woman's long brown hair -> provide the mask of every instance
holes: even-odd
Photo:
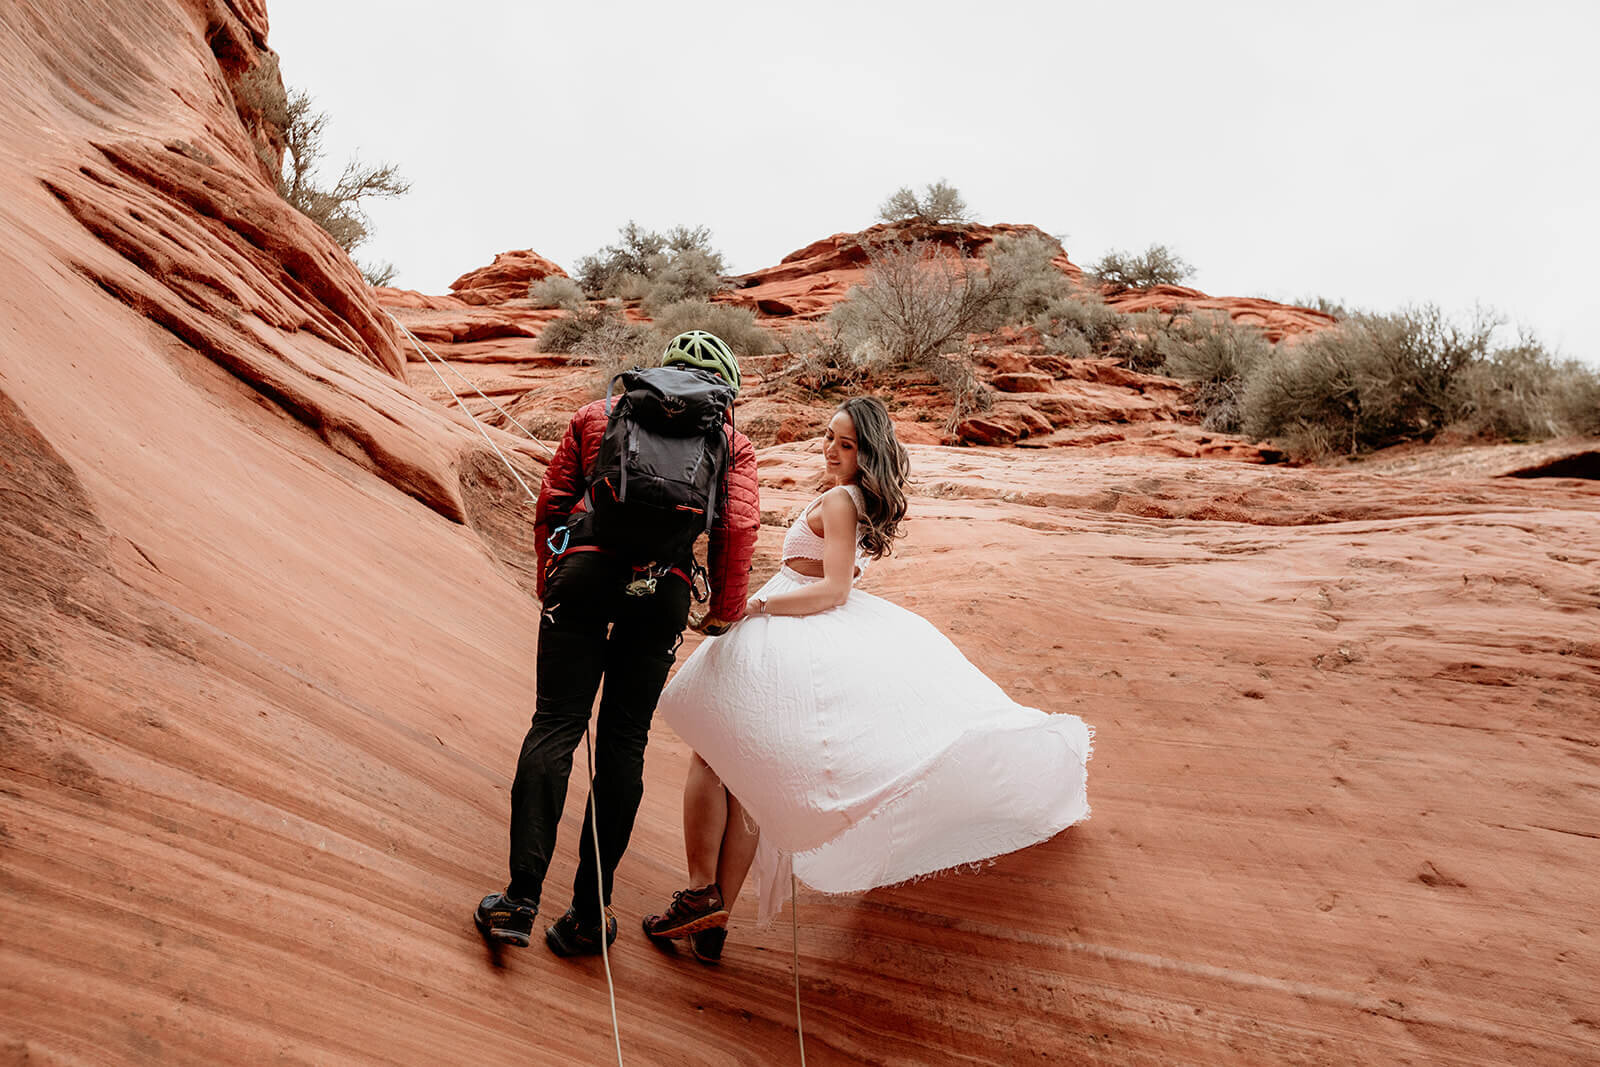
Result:
[[[886,407],[877,397],[866,396],[848,399],[839,407],[853,422],[857,444],[858,466],[856,483],[863,493],[865,512],[860,540],[862,550],[875,559],[892,553],[894,539],[904,534],[900,527],[907,510],[905,487],[909,472],[909,454],[897,438]]]

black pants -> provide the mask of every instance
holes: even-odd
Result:
[[[584,735],[596,693],[603,681],[595,747],[595,775],[591,802],[598,807],[600,873],[606,902],[610,902],[614,871],[628,843],[643,790],[643,762],[650,724],[689,612],[690,586],[674,574],[658,578],[656,592],[646,596],[626,596],[623,588],[637,576],[631,566],[605,553],[585,552],[563,556],[547,581],[538,646],[535,714],[521,750],[513,786],[510,838],[510,895],[538,902],[555,844],[576,746]],[[581,918],[598,922],[599,909],[592,815],[586,808],[572,903]]]

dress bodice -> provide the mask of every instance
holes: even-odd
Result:
[[[820,496],[808,504],[786,533],[782,549],[782,560],[805,559],[822,562],[825,539],[812,530],[807,518],[820,500]],[[855,556],[855,575],[864,573],[870,559],[861,548],[859,533],[859,517],[864,510],[864,501],[859,487],[847,484],[845,488],[856,505],[858,520],[858,531]]]

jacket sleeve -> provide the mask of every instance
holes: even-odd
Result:
[[[729,622],[742,618],[748,593],[749,576],[760,522],[760,514],[757,465],[754,447],[742,433],[732,430],[734,457],[728,477],[725,504],[712,530],[708,550],[708,568],[712,590],[710,615]]]
[[[546,470],[535,507],[535,536],[538,568],[537,593],[543,599],[546,575],[550,564],[549,538],[553,530],[563,524],[586,490],[583,448],[583,430],[586,420],[586,409],[581,409],[571,420]]]

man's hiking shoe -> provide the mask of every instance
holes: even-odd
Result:
[[[714,965],[720,962],[727,931],[725,927],[715,927],[698,932],[689,936],[689,942],[693,956],[702,963]]]
[[[481,935],[491,943],[525,947],[530,944],[532,924],[537,911],[536,906],[528,902],[507,897],[504,893],[493,893],[484,897],[475,910],[474,922]]]
[[[713,883],[703,887],[686,889],[675,892],[668,908],[663,914],[647,916],[643,922],[645,933],[653,939],[680,939],[705,930],[724,927],[729,917],[719,886]]]
[[[546,929],[545,936],[548,948],[557,955],[563,957],[600,954],[602,950],[597,925],[581,921],[574,910],[570,908],[563,916]],[[605,910],[606,922],[606,946],[614,944],[618,933],[618,924],[611,907],[607,906]]]

